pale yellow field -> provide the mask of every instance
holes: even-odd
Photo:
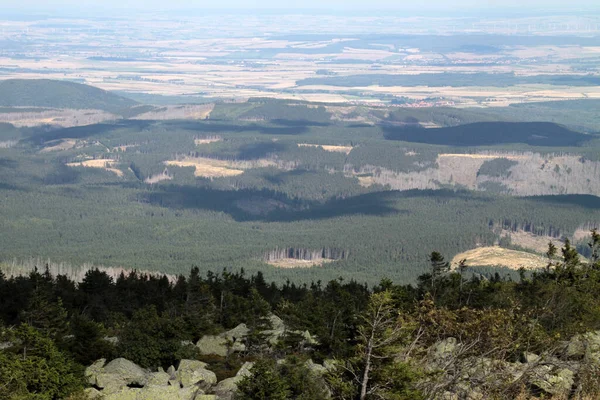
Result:
[[[212,178],[242,175],[244,170],[233,168],[230,162],[206,158],[186,158],[179,161],[174,160],[165,162],[166,165],[171,165],[183,167],[194,167],[195,169],[194,175],[198,177]]]
[[[547,265],[547,260],[540,256],[534,254],[518,251],[506,249],[496,246],[484,247],[469,250],[459,254],[454,257],[451,262],[452,267],[456,268],[461,260],[466,259],[466,266],[501,266],[516,270],[523,268],[530,270],[543,268]]]
[[[195,139],[194,141],[196,145],[211,144],[209,143],[219,142],[223,140],[221,137],[212,137],[214,138],[209,138]]]
[[[147,112],[134,117],[133,119],[148,120],[159,120],[182,119],[205,119],[209,117],[214,107],[214,104],[207,104],[205,105],[196,105],[170,106],[162,107],[160,110]]]
[[[72,167],[100,168],[113,173],[120,177],[124,175],[122,171],[113,167],[118,164],[115,160],[109,159],[96,159],[94,160],[88,160],[80,162],[67,163],[66,165]]]
[[[350,146],[327,145],[310,144],[304,143],[298,143],[299,148],[300,147],[310,147],[321,148],[326,151],[331,152],[339,152],[343,153],[348,154],[354,149]]]

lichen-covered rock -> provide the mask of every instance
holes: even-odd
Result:
[[[317,375],[323,375],[328,372],[327,368],[319,364],[314,363],[311,358],[310,359],[306,361],[304,365],[313,373]]]
[[[195,386],[199,387],[205,391],[209,389],[217,383],[217,378],[215,373],[205,368],[208,364],[195,360],[181,360],[180,364],[177,370],[177,379],[184,388],[187,387]]]
[[[238,378],[238,380],[242,378],[247,376],[251,376],[252,374],[251,370],[254,365],[254,362],[245,362],[240,368],[236,374],[235,378]]]
[[[218,398],[216,395],[198,394],[200,395],[196,395],[196,397],[192,400],[218,400]]]
[[[214,392],[219,400],[232,400],[237,390],[237,385],[244,377],[252,375],[251,370],[254,364],[253,362],[245,362],[234,377],[225,379],[219,382],[215,388],[214,387]]]
[[[575,373],[569,369],[564,368],[554,371],[553,372],[550,366],[540,366],[538,371],[536,371],[536,378],[532,380],[532,384],[547,393],[554,395],[565,395],[570,391],[574,383]]]
[[[575,336],[566,344],[565,353],[566,358],[582,360],[590,364],[600,367],[600,331],[590,332],[580,335]]]
[[[123,358],[117,358],[104,366],[95,376],[95,382],[89,382],[102,389],[103,394],[116,392],[120,389],[128,385],[146,386],[149,373],[134,363]]]
[[[132,388],[124,387],[114,392],[106,393],[104,389],[101,393],[102,395],[101,400],[139,400],[141,394],[142,388]]]
[[[222,336],[229,338],[236,339],[242,339],[249,335],[249,329],[244,323],[240,324],[234,328],[222,334]]]
[[[205,355],[217,355],[223,357],[227,357],[228,353],[233,352],[232,342],[228,344],[227,339],[219,336],[205,335],[197,342],[196,346],[198,347],[200,354]]]
[[[217,355],[222,357],[226,357],[229,354],[236,352],[245,351],[246,347],[243,342],[249,332],[249,330],[245,324],[241,324],[231,330],[216,336],[212,335],[208,335],[204,336],[198,341],[196,345],[202,355]]]
[[[96,361],[91,365],[85,369],[85,376],[89,384],[94,385],[96,385],[96,378],[99,373],[101,373],[104,366],[107,360],[103,358]]]
[[[162,369],[156,372],[148,374],[147,386],[168,386],[171,379],[171,377],[166,371],[165,373]]]
[[[433,347],[433,358],[445,358],[450,355],[454,354],[458,348],[457,338],[450,337],[436,343]]]
[[[265,335],[270,345],[276,345],[280,339],[285,333],[286,328],[284,323],[282,319],[272,313],[269,317],[269,321],[272,329],[266,330],[260,333]]]
[[[101,392],[95,388],[86,388],[85,390],[84,388],[84,393],[87,399],[100,399],[102,395],[102,392]]]
[[[231,377],[233,378],[228,378],[223,380],[218,383],[214,390],[214,392],[219,400],[232,400],[234,397],[237,390],[237,386],[236,377]]]
[[[538,355],[534,353],[528,352],[524,352],[523,355],[523,362],[526,363],[535,363],[540,361],[541,357]]]

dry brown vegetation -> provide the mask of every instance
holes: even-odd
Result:
[[[496,246],[484,247],[474,249],[458,254],[452,259],[451,264],[455,269],[461,260],[466,260],[466,266],[501,266],[517,270],[523,268],[530,270],[542,268],[546,266],[547,260],[541,256],[521,251],[511,250]]]
[[[196,138],[194,141],[196,145],[211,144],[209,143],[219,142],[223,140],[222,137],[218,136],[212,136],[214,137],[200,138]]]
[[[193,167],[195,170],[194,175],[197,177],[214,178],[241,175],[247,169],[266,167],[275,167],[286,170],[290,170],[295,167],[295,163],[282,162],[272,159],[260,159],[247,161],[235,160],[224,160],[202,157],[182,157],[175,160],[164,161],[164,164],[167,165],[183,167]]]
[[[279,268],[287,269],[300,268],[310,268],[318,266],[321,266],[325,264],[327,260],[326,259],[312,260],[307,260],[291,258],[284,258],[275,260],[267,261],[265,262],[272,266]]]
[[[343,153],[348,154],[354,149],[350,146],[330,145],[309,144],[305,143],[298,143],[299,148],[300,147],[311,147],[320,148],[326,151],[331,152],[339,152]]]
[[[149,120],[159,120],[182,119],[205,119],[209,117],[214,107],[214,104],[203,104],[201,105],[170,105],[138,115],[132,119]]]
[[[166,161],[165,164],[168,165],[183,167],[194,167],[194,175],[197,177],[214,178],[232,176],[240,175],[244,172],[243,170],[234,168],[231,162],[227,161],[207,158],[194,158],[188,157],[181,160]]]
[[[72,167],[100,168],[113,173],[120,177],[125,174],[120,169],[114,168],[118,163],[117,161],[110,159],[95,159],[93,160],[89,160],[78,162],[67,163],[66,165]]]
[[[50,110],[42,109],[38,112],[26,111],[28,112],[19,112],[17,107],[14,112],[0,113],[0,122],[10,123],[18,127],[30,127],[42,125],[50,125],[64,127],[71,127],[76,126],[89,125],[117,119],[120,117],[100,110],[86,110],[58,109]]]
[[[45,154],[45,152],[62,151],[70,149],[76,146],[78,140],[74,139],[60,139],[60,140],[48,142],[46,147],[45,147],[39,151]]]

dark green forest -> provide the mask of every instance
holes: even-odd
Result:
[[[83,368],[100,358],[123,357],[151,370],[176,365],[181,358],[204,360],[220,380],[233,376],[244,362],[253,361],[252,376],[239,383],[236,399],[308,398],[361,399],[371,398],[418,399],[439,399],[443,391],[454,390],[451,368],[463,368],[469,357],[488,357],[500,364],[517,362],[531,353],[558,357],[567,342],[576,335],[600,329],[598,309],[600,235],[593,231],[590,245],[591,261],[582,261],[568,241],[562,250],[549,246],[547,269],[514,279],[470,274],[462,267],[452,271],[442,255],[435,251],[428,256],[428,272],[418,277],[416,285],[399,285],[385,278],[372,288],[353,280],[340,279],[300,284],[289,281],[279,285],[267,281],[261,273],[247,275],[244,271],[201,274],[195,266],[187,276],[180,275],[174,280],[132,272],[113,279],[99,270],[89,270],[81,283],[37,269],[26,276],[8,277],[0,272],[0,337],[3,349],[0,353],[0,397],[7,399],[35,398],[50,399],[66,398],[84,390]],[[499,375],[495,381],[470,381],[470,388],[491,399],[516,398],[558,398],[566,390],[579,399],[594,398],[600,391],[597,375],[600,364],[583,360],[577,372],[579,379],[562,391],[527,375],[534,383]],[[205,335],[230,329],[243,322],[249,329],[245,350],[225,357],[201,356],[193,343]],[[431,349],[451,339],[462,350],[440,370],[427,362]],[[278,315],[287,327],[277,345],[266,346],[261,331],[269,328],[269,315]],[[303,369],[307,359],[320,363],[326,360],[333,366],[319,378]],[[316,339],[308,347],[298,332],[308,331]],[[274,359],[287,361],[275,364]]]
[[[0,262],[25,262],[37,258],[79,266],[85,264],[144,269],[177,274],[197,264],[201,271],[244,268],[250,273],[263,272],[268,280],[306,282],[344,277],[374,284],[384,275],[400,283],[412,283],[428,267],[427,255],[432,246],[450,257],[475,246],[495,244],[500,238],[490,228],[524,229],[559,238],[566,237],[582,226],[592,226],[599,221],[599,205],[585,196],[527,197],[517,198],[502,194],[502,185],[491,181],[481,185],[485,192],[473,192],[456,185],[432,190],[394,191],[378,183],[365,188],[358,179],[371,176],[361,170],[372,166],[406,174],[436,167],[437,154],[488,151],[529,151],[544,154],[577,154],[581,163],[598,159],[596,135],[549,123],[505,123],[511,108],[494,110],[430,109],[382,109],[358,107],[354,112],[374,122],[369,124],[335,120],[331,109],[299,102],[256,99],[246,103],[217,104],[208,120],[143,121],[123,119],[114,122],[68,128],[51,127],[17,128],[9,124],[0,124],[0,142],[11,144],[0,150],[0,228]],[[334,249],[345,251],[346,257],[311,269],[277,269],[263,263],[267,252],[288,248],[316,251]],[[194,177],[194,168],[165,165],[166,160],[200,157],[247,165],[241,175],[211,178]],[[509,176],[511,165],[499,161],[484,163],[477,175],[493,178]],[[112,160],[121,175],[102,169],[66,165],[91,159]],[[570,111],[581,126],[595,122],[585,116],[590,109],[582,104]],[[303,144],[348,146],[350,153],[330,152],[318,147],[299,147]],[[556,109],[540,103],[539,119],[554,118]],[[74,147],[45,152],[63,141],[72,141]],[[444,128],[426,129],[414,127],[430,120]],[[195,140],[215,137],[220,141],[196,146]],[[169,179],[150,184],[147,179],[166,174]],[[414,136],[396,137],[397,132]]]
[[[136,105],[135,101],[111,93],[91,86],[65,81],[60,81],[44,79],[6,79],[0,81],[0,107],[36,107],[78,109],[96,109],[119,114],[120,112]]]

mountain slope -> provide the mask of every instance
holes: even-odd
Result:
[[[83,109],[96,109],[114,113],[118,113],[137,104],[135,101],[122,97],[92,86],[65,81],[60,81],[44,79],[10,79],[0,81],[0,106],[9,107],[41,107]]]
[[[554,123],[546,122],[478,122],[458,126],[439,128],[425,129],[419,126],[387,126],[383,128],[386,139],[420,143],[457,146],[478,146],[520,143],[536,146],[577,146],[595,137],[593,136],[573,131],[565,127]]]

